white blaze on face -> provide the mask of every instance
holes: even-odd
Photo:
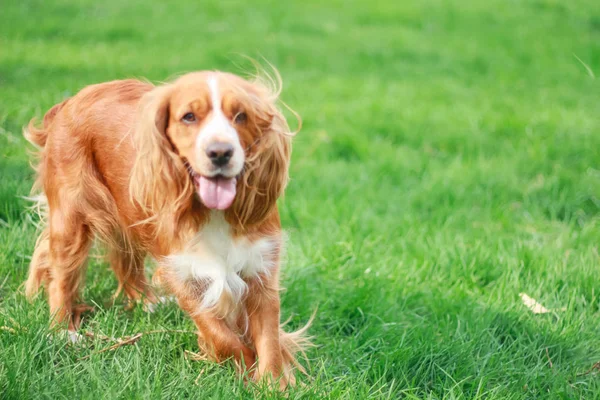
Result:
[[[196,150],[197,164],[200,168],[196,183],[199,195],[204,205],[209,208],[223,210],[228,208],[234,201],[236,192],[236,177],[242,170],[245,159],[244,153],[237,132],[223,113],[217,77],[213,74],[207,81],[210,92],[212,109],[207,121],[203,125],[196,139]],[[206,152],[209,146],[216,143],[222,143],[231,145],[233,149],[233,155],[227,164],[223,166],[215,166]]]
[[[227,176],[235,176],[241,172],[244,162],[244,153],[237,132],[223,113],[221,101],[221,95],[219,90],[217,77],[213,75],[208,78],[207,83],[210,91],[212,110],[208,120],[203,126],[196,140],[196,147],[197,157],[201,160],[200,165],[204,165],[210,162],[206,154],[206,150],[209,145],[218,142],[231,144],[234,149],[233,155],[228,166],[212,174],[206,173],[206,175],[212,176],[220,173]],[[201,174],[206,171],[200,171]]]

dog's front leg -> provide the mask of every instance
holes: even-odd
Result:
[[[246,305],[248,313],[249,333],[258,357],[257,379],[274,379],[279,381],[280,389],[284,389],[289,384],[294,384],[290,366],[284,366],[280,340],[280,304],[278,274],[276,269],[268,276],[262,276],[249,282],[249,291],[246,300]]]
[[[180,297],[178,300],[180,305],[191,317],[199,330],[198,344],[204,352],[216,362],[221,362],[233,358],[240,369],[243,370],[251,369],[255,362],[255,353],[241,341],[239,335],[233,332],[224,320],[216,316],[210,311],[198,311],[202,309],[200,301]]]

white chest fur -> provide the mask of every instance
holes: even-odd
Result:
[[[232,237],[229,224],[225,220],[222,212],[212,212],[209,220],[183,252],[172,255],[166,258],[165,263],[176,275],[180,279],[186,281],[200,281],[207,285],[203,298],[203,306],[208,308],[217,304],[223,294],[229,295],[235,302],[239,302],[247,288],[245,280],[270,272],[275,263],[275,252],[280,242],[280,237],[265,237],[251,242],[245,237]]]

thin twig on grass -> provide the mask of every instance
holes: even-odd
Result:
[[[587,375],[591,373],[595,370],[600,370],[600,361],[598,361],[590,368],[585,372],[575,375],[578,376],[583,376]]]
[[[123,346],[135,344],[142,336],[147,335],[161,333],[171,333],[196,334],[196,332],[180,330],[152,330],[154,331],[143,332],[133,335],[124,339],[119,338],[115,339],[102,335],[86,332],[85,336],[93,338],[98,338],[105,341],[116,340],[117,343],[87,355],[78,359],[80,361],[87,359],[93,356],[93,355],[103,353],[109,351],[115,350]]]
[[[184,350],[184,353],[186,357],[193,361],[205,361],[209,360],[208,356],[204,354],[198,353],[193,352],[188,350]]]
[[[89,354],[88,355],[78,359],[78,361],[81,361],[90,358],[93,354],[98,354],[109,351],[114,350],[122,346],[136,343],[142,336],[143,335],[142,333],[138,333],[124,340],[120,339],[119,338],[117,343],[93,353]]]
[[[552,368],[553,368],[553,364],[551,359],[549,355],[548,348],[545,349],[545,350],[547,358],[549,363],[549,367]]]
[[[0,285],[0,289],[3,289],[9,277],[9,276],[8,274]]]
[[[200,379],[204,374],[206,369],[206,367],[203,367],[200,371],[198,375],[197,376],[194,381],[194,385],[199,386],[199,383],[198,383]]]
[[[84,332],[84,334],[83,335],[92,339],[99,339],[105,341],[117,341],[118,339],[113,337],[109,337],[101,334],[97,334],[92,332]]]

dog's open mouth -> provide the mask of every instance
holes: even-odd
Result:
[[[192,176],[197,192],[203,204],[210,209],[224,210],[230,207],[235,198],[236,192],[236,183],[237,181],[235,177],[229,178],[219,175],[212,177],[206,177],[193,172]]]

